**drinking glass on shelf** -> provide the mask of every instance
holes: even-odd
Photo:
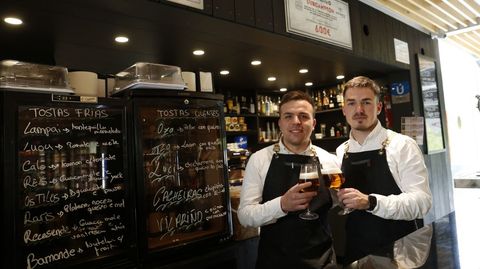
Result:
[[[329,188],[335,191],[338,191],[342,186],[345,182],[345,178],[342,172],[339,168],[329,168],[325,169],[320,170],[322,174],[322,178],[324,181],[326,186],[329,186]],[[356,209],[348,208],[346,208],[344,204],[340,201],[340,207],[342,207],[342,210],[337,213],[340,215],[345,215],[350,213]]]
[[[318,189],[320,185],[318,171],[318,164],[316,163],[307,163],[301,165],[299,179],[299,184],[309,182],[313,183],[312,184],[311,186],[306,188],[302,189],[302,192],[307,192],[318,191]],[[309,207],[307,207],[306,211],[300,214],[299,216],[301,219],[308,220],[314,220],[318,218],[318,214],[315,213],[310,211]]]

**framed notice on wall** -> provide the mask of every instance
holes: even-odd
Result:
[[[445,150],[445,147],[443,133],[442,121],[436,73],[436,66],[434,60],[425,56],[417,54],[418,70],[421,89],[422,104],[425,123],[425,138],[426,152],[429,154],[440,152]]]
[[[351,27],[350,26],[349,7],[348,3],[340,0],[285,0],[286,26],[287,32],[296,34],[346,48],[352,49]]]
[[[187,6],[198,9],[203,10],[204,6],[203,0],[169,0],[167,1],[172,2],[186,6]]]

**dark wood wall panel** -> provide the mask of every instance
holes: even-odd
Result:
[[[235,4],[234,0],[213,0],[213,16],[216,17],[233,21],[235,20]]]
[[[235,0],[235,18],[236,22],[252,26],[255,26],[255,7],[254,0]]]
[[[254,0],[255,8],[255,26],[258,28],[270,31],[273,31],[273,5],[272,0]]]

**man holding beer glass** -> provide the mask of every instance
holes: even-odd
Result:
[[[315,108],[312,98],[303,92],[293,91],[283,95],[280,105],[280,118],[278,122],[282,135],[280,142],[267,147],[253,154],[248,161],[241,192],[240,203],[238,210],[238,217],[241,224],[250,227],[261,227],[258,255],[256,268],[326,268],[330,266],[335,267],[335,257],[332,247],[331,235],[327,222],[327,213],[333,203],[327,186],[322,182],[312,191],[307,190],[313,183],[298,183],[300,178],[300,168],[309,163],[314,164],[320,169],[320,164],[324,167],[339,167],[335,156],[320,148],[312,145],[310,138],[316,122],[314,115]],[[317,171],[305,169],[305,174],[321,174]],[[310,217],[300,218],[308,207]]]
[[[338,193],[338,200],[347,207],[355,210],[348,215],[346,223],[346,263],[352,262],[371,253],[375,250],[400,238],[416,230],[420,221],[427,213],[431,207],[432,201],[427,172],[422,153],[415,141],[409,137],[383,128],[377,117],[383,107],[380,101],[380,88],[374,81],[366,77],[355,77],[346,83],[343,94],[345,103],[342,109],[347,121],[351,128],[350,139],[337,148],[337,155],[342,162],[341,166],[346,181]]]

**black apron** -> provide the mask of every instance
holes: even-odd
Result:
[[[304,211],[291,212],[287,215],[277,220],[275,223],[263,226],[261,228],[256,268],[268,269],[277,268],[324,268],[332,264],[333,254],[331,234],[327,222],[327,212],[331,208],[332,202],[330,194],[328,190],[322,182],[317,195],[310,203],[310,210],[316,212],[320,217],[316,220],[301,220],[298,215]],[[275,153],[272,159],[265,181],[263,191],[263,201],[268,201],[283,195],[289,189],[299,182],[300,164],[310,162],[316,157],[297,155],[288,155]]]
[[[364,210],[356,210],[348,215],[346,223],[346,253],[345,262],[348,264],[370,254],[378,254],[374,252],[380,249],[408,234],[416,230],[416,221],[393,220],[385,219],[374,215]],[[402,192],[396,183],[390,171],[386,157],[385,148],[386,144],[384,141],[383,148],[377,150],[354,153],[345,153],[342,165],[342,170],[346,179],[345,183],[342,187],[346,188],[349,187],[358,189],[362,193],[367,194],[396,195]]]

